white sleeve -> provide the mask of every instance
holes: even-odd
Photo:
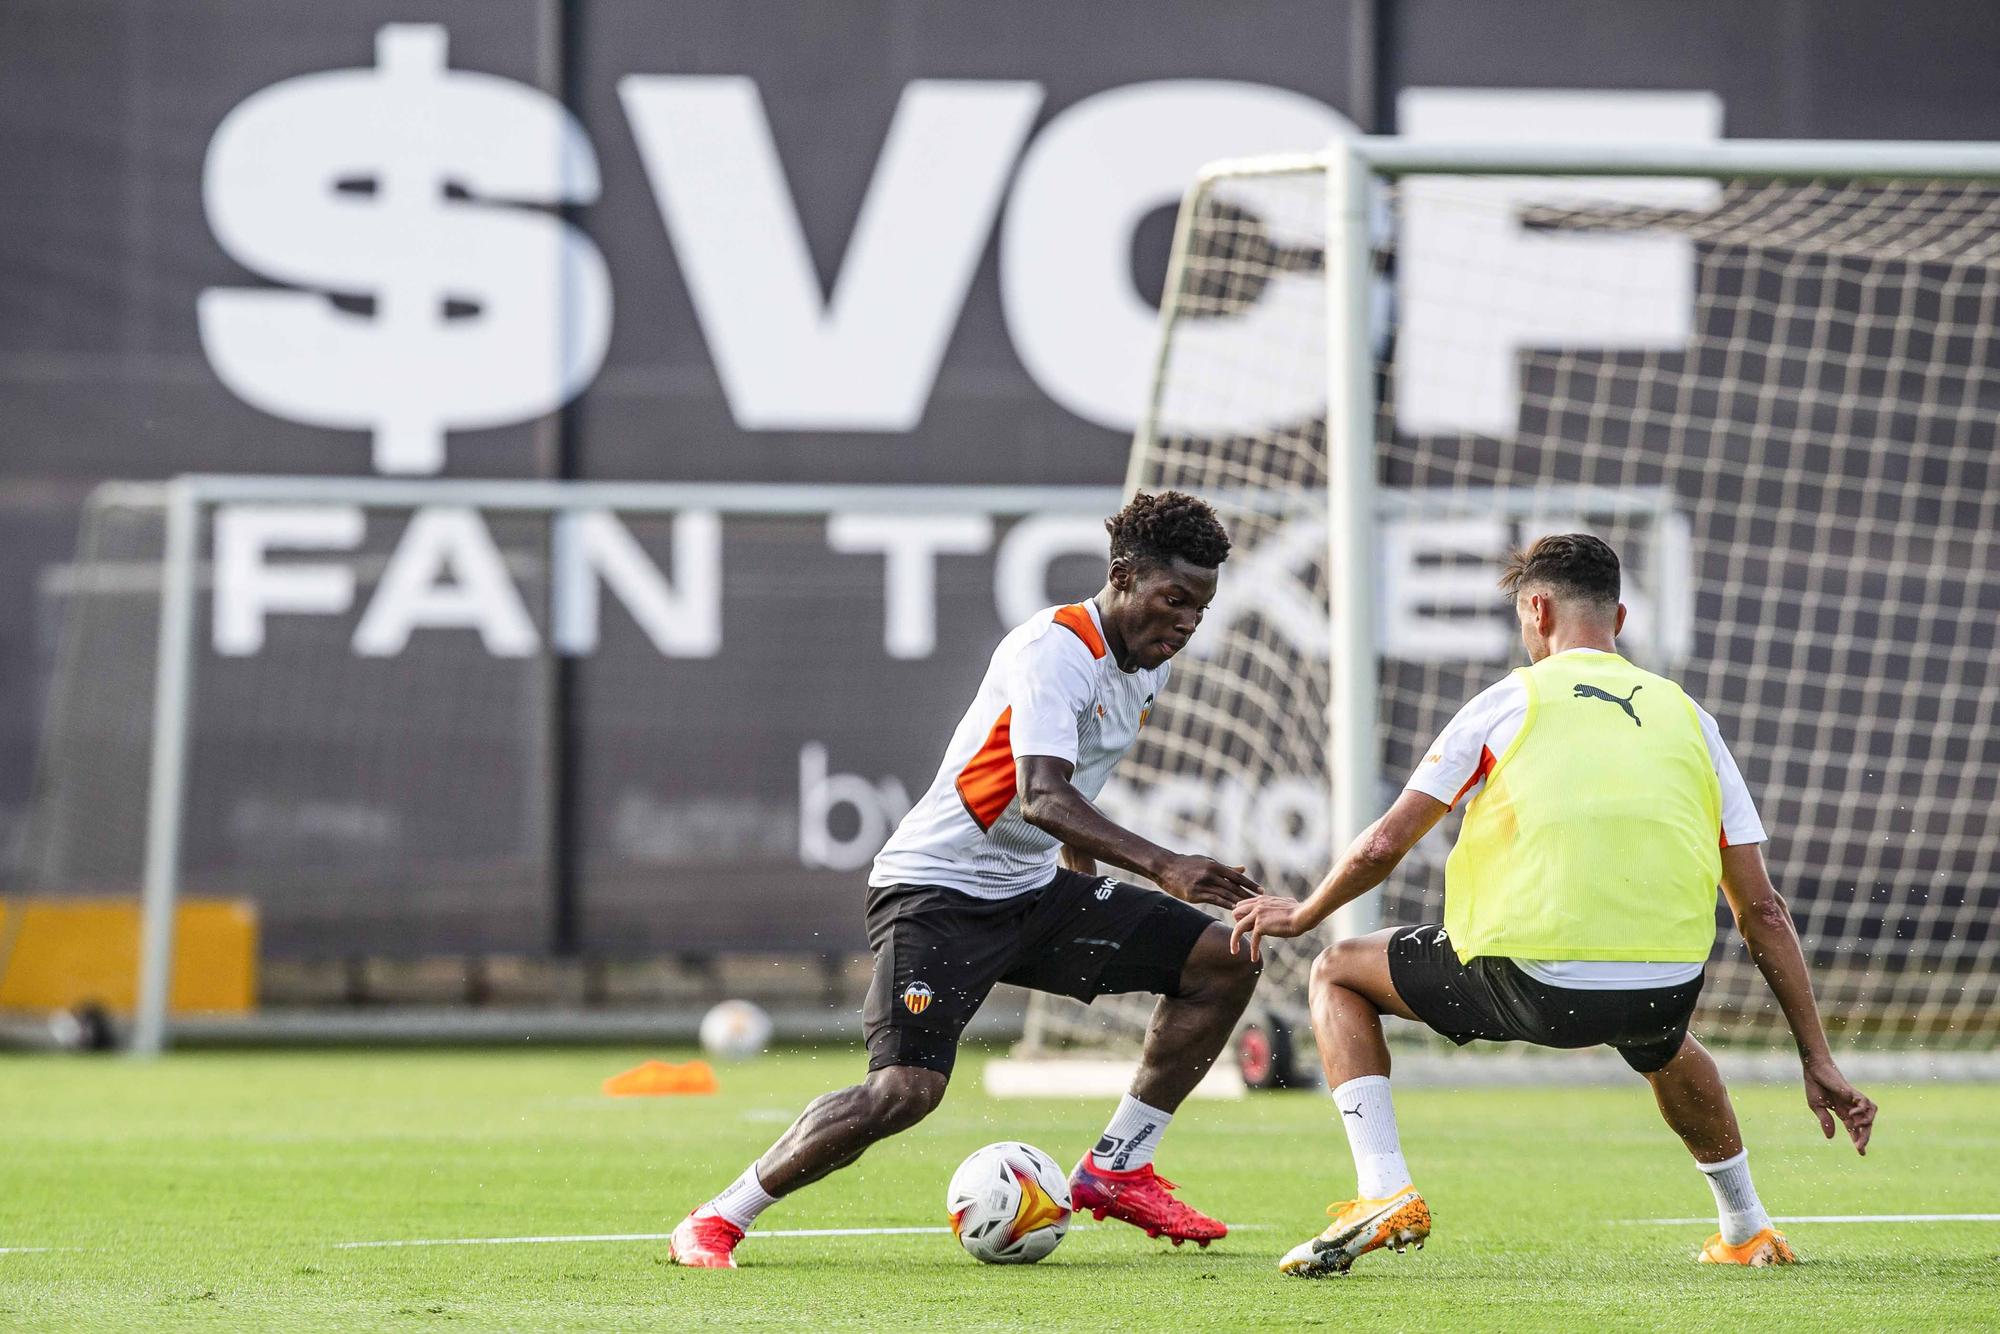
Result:
[[[1047,755],[1075,764],[1079,751],[1078,722],[1094,696],[1094,660],[1080,638],[1066,631],[1047,633],[1021,646],[1007,672],[1006,690],[1011,712],[1009,739],[1013,755]]]
[[[1719,781],[1722,804],[1721,842],[1723,846],[1738,846],[1767,841],[1768,836],[1751,795],[1713,717],[1697,703],[1696,709],[1705,741]]]
[[[1405,785],[1452,807],[1477,788],[1518,731],[1526,713],[1526,689],[1512,673],[1470,700],[1447,724]]]

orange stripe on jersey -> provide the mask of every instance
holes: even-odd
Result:
[[[1107,654],[1107,646],[1088,610],[1083,604],[1071,604],[1058,609],[1054,615],[1054,621],[1072,631],[1087,647],[1094,658],[1101,659]]]
[[[1448,805],[1453,809],[1470,789],[1491,773],[1497,762],[1490,749],[1482,746],[1481,759],[1474,772]]]
[[[1017,791],[1016,767],[1009,736],[1011,713],[1010,707],[1002,711],[982,747],[963,768],[956,781],[956,787],[967,812],[982,830],[988,830],[1012,801]]]

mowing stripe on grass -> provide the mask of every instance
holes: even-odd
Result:
[[[1953,1214],[1937,1213],[1933,1214],[1877,1214],[1774,1216],[1773,1221],[1779,1223],[1890,1223],[1913,1222],[2000,1222],[2000,1213],[1963,1213]],[[1716,1220],[1712,1214],[1704,1217],[1611,1220],[1619,1225],[1671,1225],[1714,1224]]]
[[[497,1245],[665,1241],[672,1233],[643,1234],[591,1234],[511,1237],[383,1240],[342,1242],[333,1246],[338,1249]],[[852,1237],[949,1234],[950,1228],[943,1226],[912,1226],[908,1227],[876,1227],[757,1230],[749,1234],[752,1239]],[[1265,1226],[1256,1224],[1226,1224],[1232,1231],[1257,1230]],[[1074,1227],[1085,1228],[1100,1225],[1078,1222]]]

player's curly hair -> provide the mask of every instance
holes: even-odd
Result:
[[[1545,536],[1524,550],[1516,550],[1510,557],[1498,585],[1510,599],[1517,598],[1522,589],[1531,585],[1546,585],[1558,595],[1615,608],[1621,595],[1621,573],[1618,555],[1606,542],[1590,534],[1573,533]]]
[[[1195,496],[1173,490],[1155,494],[1139,493],[1104,525],[1110,536],[1110,553],[1113,560],[1122,557],[1136,562],[1153,561],[1163,563],[1179,558],[1201,568],[1217,568],[1228,556],[1231,543],[1226,530],[1210,506]]]

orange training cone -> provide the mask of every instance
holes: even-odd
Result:
[[[712,1068],[706,1061],[694,1060],[679,1065],[652,1059],[603,1081],[603,1091],[607,1096],[622,1097],[685,1094],[713,1094],[719,1092],[719,1083]]]

